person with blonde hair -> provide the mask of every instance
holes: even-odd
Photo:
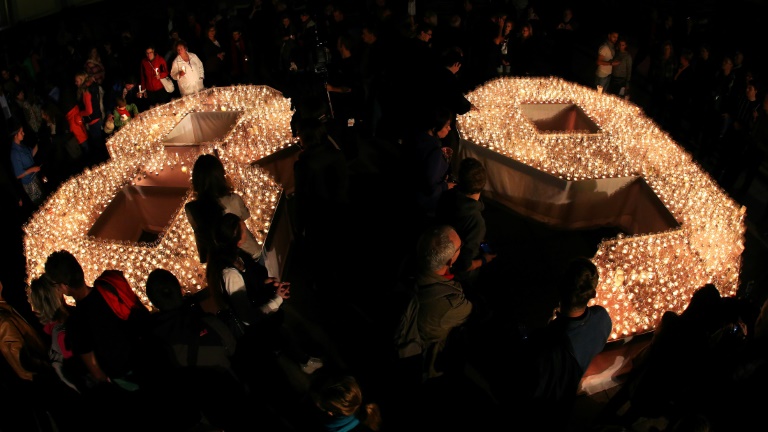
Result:
[[[71,345],[72,351],[85,365],[90,376],[97,385],[113,383],[128,391],[136,391],[137,385],[135,370],[138,363],[138,350],[141,340],[141,333],[149,313],[133,290],[121,271],[106,270],[89,286],[86,282],[83,268],[75,256],[67,250],[59,250],[50,254],[45,261],[45,273],[63,293],[74,298],[76,305],[67,321],[67,343]]]
[[[52,323],[64,322],[69,314],[66,308],[66,303],[63,297],[63,290],[44,274],[33,280],[27,290],[28,299],[32,309],[41,323],[45,326]]]
[[[63,296],[64,292],[63,286],[54,282],[44,274],[33,280],[27,290],[28,301],[43,327],[44,332],[50,337],[51,343],[48,352],[49,359],[60,380],[73,389],[78,390],[78,386],[65,373],[65,364],[69,365],[73,354],[71,349],[66,346],[66,322],[69,315],[68,307]]]
[[[39,334],[21,314],[3,298],[3,283],[0,282],[0,356],[0,365],[5,361],[6,365],[0,368],[0,382],[2,386],[3,401],[2,430],[31,430],[30,425],[42,425],[43,430],[52,430],[45,425],[55,425],[56,430],[92,430],[89,417],[71,415],[82,402],[71,388],[61,383],[55,376],[46,352],[45,343]]]

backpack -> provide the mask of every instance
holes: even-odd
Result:
[[[425,347],[418,330],[418,319],[420,303],[418,294],[420,289],[428,289],[427,300],[436,299],[456,292],[455,288],[439,284],[427,285],[420,287],[412,277],[398,285],[394,293],[394,299],[395,309],[398,313],[395,318],[393,339],[398,358],[403,359],[422,354]]]
[[[529,380],[528,385],[524,386],[530,393],[530,397],[550,404],[565,400],[569,400],[575,396],[580,381],[584,372],[579,365],[574,353],[574,349],[566,331],[564,320],[556,320],[534,333],[525,342],[521,348],[521,356],[530,363],[525,366],[530,373],[526,375]]]
[[[140,300],[133,290],[121,271],[113,270],[105,270],[93,283],[94,287],[104,299],[116,316],[122,320],[128,320],[133,311],[138,311],[148,315],[148,311],[142,305]]]
[[[516,403],[527,418],[536,421],[541,430],[565,430],[575,401],[579,383],[583,373],[575,357],[573,347],[562,323],[556,322],[561,320],[557,319],[546,327],[530,335],[517,350],[518,362],[512,366],[517,370],[525,370],[526,374],[519,376],[512,385],[517,395],[521,397]]]

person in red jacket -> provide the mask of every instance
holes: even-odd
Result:
[[[150,105],[164,104],[170,101],[171,95],[165,89],[160,79],[168,77],[169,71],[166,62],[162,56],[156,55],[154,46],[151,45],[146,48],[145,53],[146,57],[141,61],[140,96],[147,97]]]
[[[60,107],[66,118],[68,131],[73,135],[69,139],[73,141],[66,146],[69,156],[74,160],[79,160],[84,153],[88,154],[88,132],[85,124],[82,118],[85,114],[78,101],[77,89],[73,87],[64,89],[61,99]]]

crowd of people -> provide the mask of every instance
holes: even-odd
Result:
[[[543,430],[569,430],[580,380],[608,340],[613,320],[603,306],[589,305],[600,277],[589,259],[575,256],[561,267],[548,269],[553,304],[539,311],[541,326],[523,332],[503,302],[515,296],[503,293],[482,274],[504,256],[489,234],[483,191],[490,175],[478,159],[455,160],[460,138],[456,118],[476,108],[464,96],[473,88],[498,77],[556,75],[638,103],[737,199],[745,198],[768,152],[768,93],[758,59],[752,59],[746,46],[724,44],[710,22],[666,10],[645,29],[598,26],[585,9],[537,2],[380,0],[365,2],[301,2],[254,0],[247,5],[180,2],[152,6],[139,29],[128,24],[102,28],[91,20],[67,16],[51,37],[39,33],[1,68],[0,107],[10,157],[2,177],[4,205],[13,210],[16,231],[58,185],[90,166],[109,160],[105,142],[135,117],[157,105],[215,86],[250,84],[273,86],[291,99],[295,113],[291,125],[301,151],[294,166],[294,189],[288,196],[294,240],[294,269],[285,281],[268,274],[261,248],[244,222],[251,213],[229,183],[217,155],[200,155],[192,170],[193,199],[184,206],[206,274],[206,289],[187,296],[170,269],[155,268],[145,285],[152,311],[143,305],[119,270],[106,270],[94,282],[86,281],[75,251],[56,251],[44,262],[45,274],[22,287],[0,284],[1,389],[14,396],[0,417],[0,430],[180,430],[367,431],[496,426],[514,421]],[[595,430],[722,430],[756,421],[763,398],[761,386],[766,378],[765,294],[758,291],[722,299],[715,286],[702,286],[683,314],[666,313],[625,384],[589,426]],[[333,353],[297,323],[311,318],[338,346]],[[312,298],[298,320],[292,297]],[[473,370],[482,395],[467,389],[467,370]],[[399,352],[396,341],[405,337],[418,348]],[[286,368],[300,372],[308,385],[297,384]],[[405,323],[410,324],[411,334],[393,334]]]

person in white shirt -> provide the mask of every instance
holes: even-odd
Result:
[[[619,36],[618,32],[612,31],[608,33],[606,41],[599,48],[596,62],[597,66],[596,71],[596,87],[599,89],[604,89],[607,91],[609,86],[613,69],[613,66],[617,66],[621,63],[613,58],[616,54],[615,47]]]
[[[186,42],[179,40],[176,44],[177,57],[173,60],[171,71],[171,77],[177,81],[181,96],[184,96],[196,93],[204,89],[204,70],[203,63],[196,54],[189,52]]]

